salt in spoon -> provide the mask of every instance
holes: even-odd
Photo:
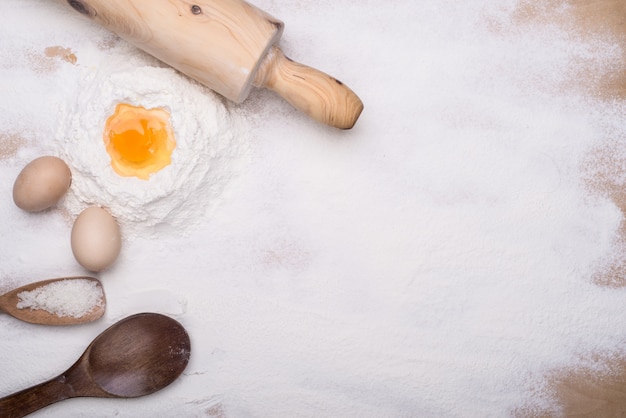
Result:
[[[0,399],[0,418],[20,418],[56,402],[75,397],[128,398],[132,398],[150,394],[169,385],[181,374],[187,365],[190,357],[190,340],[186,331],[180,323],[164,315],[153,313],[141,313],[126,318],[111,326],[92,341],[78,361],[65,372],[56,378]]]
[[[104,313],[106,303],[101,283],[98,279],[91,277],[71,277],[67,278],[59,278],[41,281],[29,284],[13,290],[0,296],[0,312],[3,311],[12,316],[23,321],[36,324],[51,325],[69,325],[90,322],[100,318]],[[71,281],[67,284],[76,283],[81,280],[92,282],[95,286],[102,298],[98,302],[93,304],[93,308],[78,317],[69,315],[58,314],[45,309],[17,308],[20,301],[20,293],[25,292],[31,292],[57,282]]]

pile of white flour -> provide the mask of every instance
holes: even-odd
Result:
[[[84,68],[76,97],[69,97],[62,111],[56,138],[61,154],[72,170],[72,186],[64,204],[72,216],[77,215],[90,204],[106,207],[121,225],[126,238],[164,233],[183,232],[207,211],[214,207],[215,201],[247,153],[247,129],[243,119],[227,109],[223,101],[215,94],[169,68],[157,66],[150,58],[135,54],[100,66],[97,70],[90,67]],[[163,108],[169,112],[176,141],[171,164],[151,176],[149,180],[120,176],[111,167],[109,154],[105,150],[103,135],[106,120],[113,112],[119,102],[147,108]]]

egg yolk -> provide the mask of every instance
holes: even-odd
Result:
[[[121,103],[117,105],[114,113],[107,119],[103,137],[106,149],[111,158],[111,167],[121,176],[134,176],[145,180],[149,179],[150,175],[157,172],[171,163],[171,155],[176,143],[171,125],[169,121],[170,115],[166,110],[159,108],[148,109]]]

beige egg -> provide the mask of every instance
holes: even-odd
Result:
[[[71,248],[75,258],[83,267],[91,271],[97,272],[105,269],[111,265],[117,258],[121,249],[121,237],[119,225],[113,217],[104,209],[100,207],[93,206],[86,209],[77,217],[72,228],[71,235]]]
[[[19,208],[31,212],[38,212],[49,208],[57,204],[67,191],[71,183],[71,172],[66,163],[57,157],[49,156],[43,156],[32,161],[24,167],[16,179],[13,189],[13,198],[15,203]]]

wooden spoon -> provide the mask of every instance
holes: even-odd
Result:
[[[96,337],[76,363],[65,372],[56,378],[0,399],[0,418],[19,418],[59,401],[74,397],[131,398],[150,394],[163,388],[171,383],[183,372],[190,358],[190,340],[186,331],[180,323],[164,315],[152,313],[141,313],[126,318],[113,325]]]
[[[101,283],[98,279],[91,277],[72,277],[68,278],[59,278],[41,281],[26,285],[11,291],[0,296],[0,312],[3,311],[12,316],[23,321],[36,324],[53,325],[68,325],[84,323],[93,321],[101,317],[105,310],[106,303],[104,294]],[[78,284],[80,280],[85,281],[93,282],[102,295],[100,300],[93,304],[93,308],[84,314],[76,316],[54,313],[54,310],[38,309],[27,307],[21,308],[17,306],[21,300],[20,293],[41,290],[46,286],[57,282],[70,281],[66,284]]]

